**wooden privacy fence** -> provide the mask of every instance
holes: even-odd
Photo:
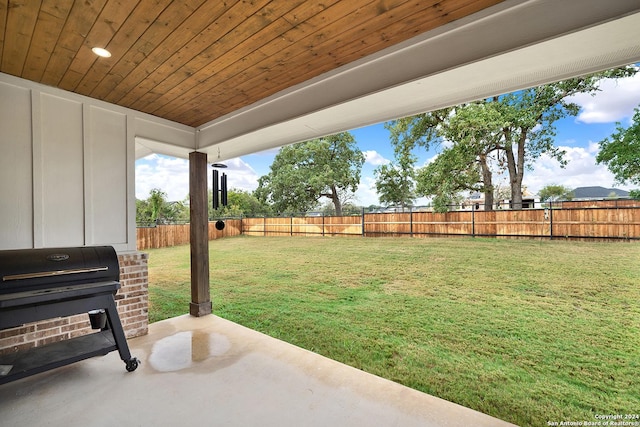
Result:
[[[243,218],[242,228],[242,233],[248,235],[270,236],[287,235],[305,235],[309,236],[314,235],[362,235],[362,216],[315,216],[313,217],[274,217],[252,218]]]
[[[209,222],[209,240],[242,234],[254,236],[332,236],[392,237],[407,236],[415,237],[464,236],[507,238],[521,238],[589,240],[640,240],[640,205],[631,206],[545,209],[478,211],[457,211],[444,213],[424,212],[389,213],[364,213],[359,216],[263,217],[225,220],[224,231],[215,230],[214,222]],[[177,225],[159,225],[155,227],[137,229],[138,250],[178,245],[189,243],[189,224]]]
[[[190,224],[169,224],[167,225],[159,225],[152,227],[141,227],[137,228],[137,249],[141,250],[174,246],[188,244],[190,241]],[[224,230],[220,231],[215,228],[215,222],[209,222],[208,227],[209,240],[213,240],[217,238],[235,236],[241,234],[242,226],[242,219],[230,219],[225,221],[225,226]]]
[[[478,211],[435,213],[423,212],[391,214],[369,214],[364,217],[364,235],[371,236],[406,235],[418,237],[439,236],[476,236],[506,238],[543,238],[631,240],[640,238],[640,208],[595,208],[593,209],[553,209]],[[391,218],[382,217],[382,215],[390,215]]]
[[[506,238],[554,238],[579,239],[640,240],[640,207],[613,207],[511,210],[479,211],[473,210],[442,213],[426,212],[384,213],[365,213],[360,216],[338,217],[333,216],[321,217],[291,217],[243,218],[242,223],[242,234],[267,236],[286,235],[338,235],[371,237],[400,236],[425,237],[434,236],[476,236]]]

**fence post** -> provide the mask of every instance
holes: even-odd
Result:
[[[362,237],[365,237],[365,209],[363,206],[362,210],[361,223],[362,233]]]
[[[472,204],[472,237],[475,237],[475,204],[476,203]]]
[[[550,240],[553,240],[553,201],[550,200],[549,203],[549,210],[550,228]]]
[[[293,214],[292,212],[290,219],[290,237],[294,236],[293,235]]]
[[[267,233],[266,228],[266,214],[263,218],[263,236],[266,236]]]
[[[322,235],[324,238],[325,234],[325,214],[323,211],[322,216]]]
[[[411,205],[410,208],[410,237],[413,237],[413,213]]]

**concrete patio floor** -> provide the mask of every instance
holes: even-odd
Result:
[[[509,426],[505,422],[361,371],[230,322],[213,315],[197,318],[186,315],[150,325],[149,335],[129,340],[130,352],[142,362],[135,372],[129,373],[115,352],[0,386],[0,424],[4,426],[175,426],[179,425],[226,426],[477,426]]]

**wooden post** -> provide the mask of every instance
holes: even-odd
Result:
[[[475,237],[475,204],[476,203],[472,204],[472,237],[476,238]]]
[[[189,157],[190,216],[191,286],[191,293],[190,314],[197,317],[212,314],[212,303],[210,298],[209,275],[208,224],[208,204],[207,183],[208,179],[207,166],[207,153],[195,152],[190,152]]]
[[[410,237],[413,237],[413,215],[412,206],[409,207],[410,211]]]
[[[550,227],[550,240],[553,240],[554,237],[553,232],[553,202],[551,201],[549,201],[549,209]]]

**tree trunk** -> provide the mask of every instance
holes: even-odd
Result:
[[[494,200],[492,180],[492,175],[491,171],[488,166],[486,154],[481,154],[479,160],[481,168],[482,179],[483,183],[484,203],[484,210],[489,211],[493,210]]]
[[[522,185],[524,162],[526,135],[526,131],[522,130],[517,145],[517,152],[514,156],[514,144],[507,145],[504,148],[507,160],[507,166],[509,174],[509,179],[511,194],[511,201],[510,208],[515,209],[522,209]],[[511,141],[511,131],[505,128],[505,141]]]
[[[516,161],[513,175],[511,172],[511,168],[509,169],[510,175],[511,192],[512,202],[512,209],[522,209],[523,204],[522,203],[523,199],[522,190],[522,182],[524,173],[525,153],[525,148],[527,132],[524,128],[521,132],[518,143],[517,155],[517,159],[510,159]]]
[[[335,208],[336,216],[342,216],[342,204],[339,198],[339,196],[337,188],[333,185],[332,184],[331,189],[332,190],[331,197]]]

